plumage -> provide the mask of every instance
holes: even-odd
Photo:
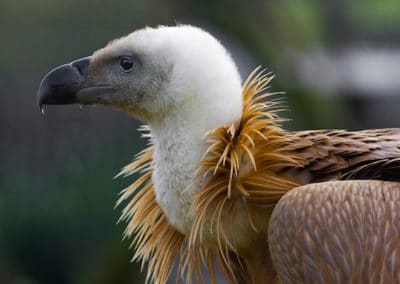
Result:
[[[244,84],[244,108],[241,120],[229,126],[222,126],[207,133],[205,138],[209,145],[201,161],[197,178],[203,180],[203,185],[193,200],[192,210],[195,217],[189,238],[176,232],[181,248],[190,252],[184,259],[187,263],[184,267],[194,265],[188,270],[201,272],[201,255],[218,254],[220,259],[220,265],[232,282],[240,282],[239,279],[250,280],[245,267],[246,261],[245,253],[249,248],[249,244],[267,230],[269,216],[282,196],[292,189],[305,184],[333,180],[371,178],[385,180],[393,180],[384,174],[396,176],[395,171],[399,165],[400,132],[396,129],[371,130],[351,132],[340,130],[327,130],[288,132],[278,127],[281,120],[277,115],[279,104],[262,100],[274,94],[263,93],[271,78],[255,71]],[[124,210],[123,218],[127,220],[129,231],[125,232],[129,237],[138,226],[131,220],[139,220],[144,223],[156,220],[142,209],[153,206],[143,204],[134,209],[129,204]],[[174,260],[181,253],[175,242],[159,247],[160,242],[167,244],[170,238],[154,243],[154,247],[148,249],[157,251],[156,256],[168,251],[168,258],[154,257],[154,261],[163,262],[167,259]],[[151,158],[152,145],[138,159],[123,170],[124,175],[132,173],[141,166],[140,161],[149,163]],[[165,281],[166,272],[154,270],[148,272],[160,283]],[[146,227],[140,227],[139,235],[148,234],[154,229],[159,230],[155,223]],[[154,202],[154,194],[152,200],[136,196],[131,203]],[[148,253],[140,255],[143,251],[139,242],[136,249],[137,257],[145,260]],[[130,190],[124,192],[121,200],[130,198],[134,191]],[[214,249],[200,247],[205,243],[215,245]],[[172,269],[173,260],[164,268]],[[212,270],[212,262],[208,262],[208,269]],[[132,188],[140,187],[137,182]],[[154,236],[160,236],[156,230]],[[240,220],[240,224],[236,224],[236,220]],[[159,272],[164,273],[158,277]]]
[[[361,181],[339,181],[310,184],[295,189],[286,194],[278,204],[271,218],[269,233],[269,241],[275,265],[281,278],[284,283],[400,283],[400,246],[399,242],[400,232],[400,187],[398,183],[391,182],[359,180]]]
[[[386,129],[357,131],[333,130],[285,131],[281,126],[279,93],[269,93],[267,87],[273,76],[257,68],[241,86],[237,70],[229,55],[219,42],[201,29],[185,26],[141,30],[111,43],[88,59],[73,62],[55,69],[43,81],[39,93],[39,104],[68,103],[103,103],[124,110],[149,124],[141,129],[150,143],[120,174],[125,176],[137,174],[139,178],[122,192],[117,204],[124,207],[120,221],[128,223],[123,236],[132,240],[135,252],[134,258],[147,265],[147,282],[164,283],[177,263],[179,275],[188,282],[193,280],[204,282],[204,265],[215,283],[215,262],[232,283],[262,283],[276,281],[293,282],[350,280],[365,277],[364,272],[378,278],[376,271],[362,266],[357,270],[354,265],[367,256],[360,250],[360,243],[367,241],[365,248],[373,248],[374,256],[369,264],[380,263],[382,279],[397,279],[400,269],[395,269],[400,253],[400,242],[397,229],[392,228],[400,221],[399,203],[400,129]],[[129,70],[115,68],[122,58],[127,58],[136,64]],[[348,238],[355,238],[361,234],[356,247],[347,242]],[[60,85],[60,74],[68,74],[68,79]],[[385,225],[376,217],[378,213],[384,216]],[[368,222],[357,223],[358,219],[370,218]],[[348,255],[338,255],[348,251]]]

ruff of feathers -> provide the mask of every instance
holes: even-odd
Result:
[[[124,238],[133,238],[132,245],[135,249],[134,260],[141,260],[142,268],[147,264],[147,282],[165,283],[176,263],[181,276],[188,281],[204,281],[203,269],[205,265],[211,278],[215,284],[214,261],[216,261],[228,279],[235,283],[246,278],[246,269],[235,246],[225,235],[221,216],[227,212],[233,216],[239,203],[246,205],[249,224],[256,233],[260,230],[252,215],[260,210],[270,214],[274,206],[287,191],[300,185],[284,173],[283,169],[290,167],[300,167],[307,163],[304,159],[288,150],[291,140],[286,137],[280,127],[282,120],[277,114],[280,110],[278,100],[265,101],[266,98],[276,94],[266,92],[267,86],[272,77],[257,69],[249,75],[243,86],[244,101],[242,119],[229,125],[221,126],[205,134],[205,139],[209,146],[201,159],[195,182],[202,181],[200,189],[194,197],[191,209],[194,219],[190,234],[186,236],[176,230],[168,221],[161,207],[157,204],[151,181],[153,146],[151,145],[137,155],[136,159],[122,170],[121,175],[141,174],[139,178],[122,192],[116,206],[127,200],[120,220],[127,222]],[[215,235],[217,245],[213,247],[203,245],[203,233],[206,229]],[[151,135],[147,126],[141,129],[147,132],[144,136]]]

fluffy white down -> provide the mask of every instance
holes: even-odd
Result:
[[[241,117],[243,105],[241,79],[236,66],[230,55],[220,42],[204,30],[196,27],[184,25],[184,26],[148,28],[135,32],[129,36],[134,42],[136,51],[141,49],[161,64],[168,64],[172,66],[169,76],[169,81],[158,96],[162,97],[162,103],[167,104],[171,102],[175,106],[167,108],[165,113],[151,117],[147,122],[152,130],[152,141],[155,146],[154,161],[154,173],[152,177],[157,201],[163,209],[171,224],[183,233],[187,233],[190,228],[192,219],[189,210],[193,196],[199,190],[199,184],[192,184],[198,163],[207,148],[203,139],[206,132],[219,126],[230,124]]]

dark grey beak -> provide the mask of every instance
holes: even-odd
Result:
[[[89,68],[91,57],[86,57],[58,67],[49,72],[42,81],[38,90],[37,99],[38,105],[41,110],[44,104],[51,105],[58,105],[78,103],[77,98],[77,94],[85,85]]]

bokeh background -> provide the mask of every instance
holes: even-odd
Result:
[[[98,106],[81,108],[72,106],[47,108],[45,117],[41,116],[36,106],[36,90],[42,77],[53,67],[90,54],[110,40],[147,25],[186,23],[202,26],[218,37],[232,52],[244,78],[253,68],[262,65],[277,75],[272,84],[272,90],[286,92],[286,106],[290,110],[282,114],[291,120],[284,126],[289,129],[398,127],[400,122],[400,0],[332,0],[328,1],[306,0],[251,0],[200,1],[122,0],[118,1],[70,0],[0,0],[0,253],[0,283],[25,284],[74,283],[144,283],[137,264],[130,263],[129,241],[122,241],[123,224],[116,224],[121,208],[113,209],[118,192],[133,179],[112,179],[122,166],[128,163],[144,144],[136,130],[139,124],[125,114]]]

